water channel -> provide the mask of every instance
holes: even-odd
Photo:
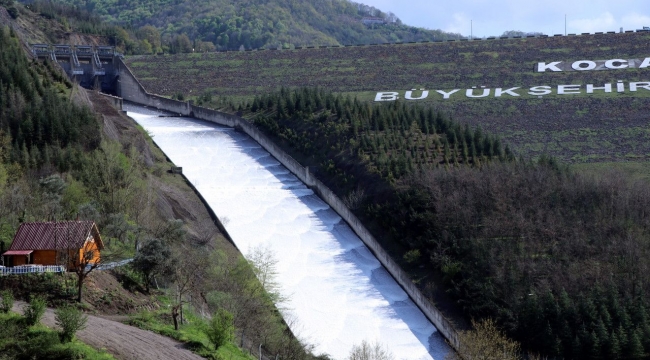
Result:
[[[227,219],[224,225],[239,249],[245,254],[250,249],[261,246],[270,249],[277,261],[277,279],[284,297],[289,298],[282,315],[295,319],[291,324],[292,331],[316,347],[315,353],[326,353],[336,360],[345,359],[353,346],[365,340],[382,344],[394,354],[396,359],[429,359],[442,360],[449,349],[439,333],[345,222],[325,203],[250,137],[233,129],[190,118],[158,117],[163,113],[125,103],[127,114],[147,130],[156,143],[194,185],[220,219]]]

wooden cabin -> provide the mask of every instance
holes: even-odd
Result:
[[[104,247],[96,224],[92,221],[63,221],[59,222],[37,222],[21,224],[8,251],[3,253],[4,263],[7,267],[31,264],[40,265],[64,265],[70,270],[79,265],[93,264],[100,261],[100,252]]]

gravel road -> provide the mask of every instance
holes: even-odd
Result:
[[[204,359],[190,351],[182,348],[182,344],[172,339],[154,333],[96,316],[89,315],[86,329],[78,332],[76,338],[97,349],[104,349],[118,359],[139,360],[148,360],[171,359],[185,360]],[[48,308],[40,323],[52,328],[56,328],[53,309]],[[16,301],[12,311],[22,313],[24,302]]]

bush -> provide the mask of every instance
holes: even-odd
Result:
[[[14,302],[13,293],[9,290],[5,290],[1,292],[0,291],[0,296],[2,300],[0,304],[0,312],[3,313],[7,313],[12,309]]]
[[[224,309],[219,309],[213,316],[205,330],[206,335],[215,348],[215,350],[231,341],[234,333],[233,316],[231,313]]]
[[[46,301],[43,297],[37,296],[31,296],[29,303],[24,310],[24,317],[25,321],[28,326],[33,326],[39,323],[45,311],[46,305]]]
[[[350,360],[393,360],[394,356],[389,350],[385,349],[382,344],[378,343],[371,344],[365,340],[359,345],[354,345],[347,359]]]
[[[403,257],[406,262],[410,264],[419,261],[421,256],[421,253],[419,249],[413,249],[406,252]]]
[[[21,357],[34,359],[43,358],[53,359],[58,357],[53,356],[51,349],[61,343],[56,333],[43,328],[34,328],[28,333],[26,338],[18,342],[19,347],[22,348]]]
[[[62,329],[59,335],[62,343],[66,343],[72,341],[77,331],[85,329],[88,318],[81,310],[72,306],[66,305],[55,310],[55,322]]]
[[[19,14],[17,8],[12,6],[12,7],[7,8],[7,11],[12,18],[15,19],[17,18]]]

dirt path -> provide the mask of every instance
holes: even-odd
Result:
[[[191,360],[203,358],[183,348],[181,344],[172,339],[157,334],[120,323],[95,316],[89,315],[86,329],[79,331],[76,335],[78,339],[91,346],[98,349],[104,349],[118,359],[149,360],[170,359]],[[53,309],[48,308],[41,322],[49,327],[56,328]],[[25,303],[17,301],[12,310],[21,314]]]

